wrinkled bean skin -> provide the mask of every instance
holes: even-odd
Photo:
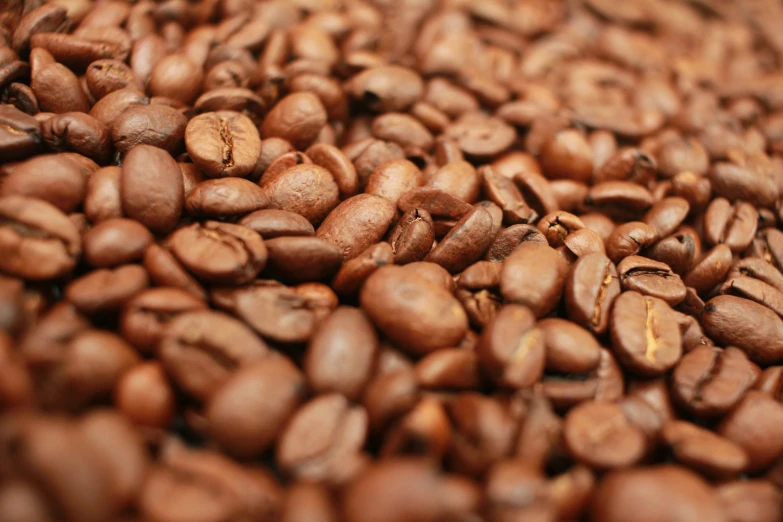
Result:
[[[694,0],[379,1],[337,0],[7,0],[0,15],[0,522],[783,522],[783,37],[783,8],[777,0],[742,2]]]

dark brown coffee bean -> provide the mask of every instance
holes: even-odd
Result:
[[[434,239],[433,221],[429,213],[422,209],[411,209],[404,214],[389,234],[389,240],[394,256],[394,263],[400,265],[416,261],[421,261],[430,252]]]
[[[752,241],[756,233],[758,221],[758,214],[753,206],[744,202],[738,202],[732,207],[731,203],[724,198],[717,198],[711,202],[704,214],[704,237],[710,244],[726,244],[733,253],[738,253],[746,249]]]
[[[757,279],[741,276],[726,281],[721,287],[721,293],[745,298],[754,301],[767,307],[783,318],[783,292]]]
[[[633,290],[645,295],[661,299],[671,306],[675,306],[686,298],[686,288],[679,276],[673,272],[666,264],[639,256],[629,256],[622,260],[617,267],[619,277],[623,290]]]
[[[421,359],[416,365],[414,369],[417,381],[420,386],[429,389],[456,389],[467,390],[476,387],[480,381],[478,359],[475,351],[458,348],[448,348],[435,351]]]
[[[591,372],[598,366],[600,357],[600,346],[597,341],[588,331],[574,323],[558,318],[550,318],[539,321],[536,325],[543,334],[546,353],[546,370],[567,374],[582,374]]]
[[[326,169],[312,164],[300,164],[285,170],[269,182],[262,185],[262,189],[268,198],[270,207],[294,212],[305,217],[315,226],[321,223],[339,203],[339,189],[331,175]]]
[[[96,99],[100,99],[112,92],[123,88],[142,89],[142,84],[136,77],[132,69],[122,61],[109,59],[103,59],[92,62],[87,69],[85,74],[87,86],[92,96]]]
[[[65,288],[64,295],[80,312],[89,315],[101,312],[118,310],[130,299],[149,285],[149,279],[145,270],[140,265],[125,265],[112,270],[110,269],[97,270],[75,280]]]
[[[247,457],[260,454],[274,442],[306,394],[306,383],[303,375],[290,361],[279,355],[268,355],[262,359],[247,364],[232,373],[214,393],[208,403],[206,412],[211,436],[234,456]],[[249,401],[252,396],[256,400]]]
[[[569,318],[597,335],[603,334],[607,329],[609,322],[609,311],[615,299],[621,292],[619,280],[616,269],[609,258],[600,254],[589,254],[580,258],[572,265],[565,284],[565,290],[566,308]]]
[[[378,328],[390,338],[414,353],[427,353],[436,349],[457,345],[467,330],[468,322],[464,311],[457,300],[449,293],[421,277],[399,267],[388,266],[375,271],[367,280],[361,291],[360,298],[362,308]]]
[[[497,236],[487,252],[486,259],[490,261],[501,262],[505,260],[517,246],[525,242],[533,242],[543,244],[548,244],[546,237],[533,225],[523,224],[509,226]]]
[[[535,327],[535,316],[528,307],[517,305],[507,305],[501,309],[487,325],[482,334],[477,350],[477,354],[480,366],[491,375],[498,384],[515,389],[527,388],[536,383],[543,373],[546,357],[546,346],[543,332]]]
[[[0,192],[4,195],[16,195],[40,199],[48,202],[66,213],[74,211],[85,201],[90,172],[77,162],[63,154],[46,154],[33,157],[21,163],[7,176],[3,180]]]
[[[665,302],[655,297],[644,296],[634,291],[627,291],[618,296],[612,309],[610,330],[613,350],[621,364],[630,371],[647,376],[659,375],[669,370],[678,362],[682,354],[681,335],[673,312]]]
[[[593,181],[597,183],[605,181],[630,181],[644,185],[654,178],[658,167],[655,159],[639,149],[626,147],[608,156],[605,162],[599,165],[597,161],[593,161],[595,173]],[[594,155],[596,149],[593,147]],[[591,143],[595,143],[591,138]]]
[[[751,472],[763,470],[778,458],[783,450],[783,443],[778,435],[783,417],[783,406],[772,398],[763,393],[755,391],[749,391],[737,405],[723,420],[718,429],[721,435],[744,449],[749,457],[747,470]],[[766,435],[762,437],[757,436],[759,429]]]
[[[28,12],[20,21],[13,34],[11,44],[14,50],[18,53],[24,53],[29,50],[30,40],[33,34],[42,33],[48,33],[67,32],[70,28],[70,23],[67,11],[62,7],[54,5],[45,4]]]
[[[20,160],[28,157],[39,150],[42,140],[40,125],[35,119],[16,108],[6,105],[0,105],[0,159],[7,161]]]
[[[640,253],[642,249],[651,245],[655,242],[657,238],[654,229],[642,222],[636,221],[630,221],[616,227],[610,234],[605,243],[606,251],[609,258],[616,263],[620,263],[625,258],[629,256],[634,256]]]
[[[562,296],[569,268],[567,262],[551,247],[534,242],[524,242],[515,248],[505,260],[501,274],[500,289],[503,296],[506,301],[525,305],[530,307],[537,317],[542,317],[547,315],[556,307]]]
[[[522,194],[512,180],[498,173],[492,168],[488,166],[480,167],[478,172],[481,177],[483,189],[486,195],[503,210],[503,214],[504,222],[509,225],[531,223],[535,221],[538,216],[533,209],[529,207]]]
[[[154,242],[154,236],[142,225],[136,221],[124,218],[114,218],[100,222],[84,234],[83,238],[84,256],[86,262],[95,267],[112,267],[140,260],[147,247]]]
[[[681,406],[694,415],[712,417],[724,414],[738,402],[755,381],[757,375],[753,365],[742,351],[731,346],[724,350],[709,346],[698,346],[683,356],[681,360],[675,368],[672,375],[672,394]]]
[[[700,293],[708,292],[723,280],[731,267],[732,259],[731,251],[728,246],[720,244],[716,246],[705,254],[682,279],[686,285],[695,289]]]
[[[150,145],[138,145],[128,152],[124,159],[120,181],[120,188],[123,211],[131,218],[135,219],[155,232],[163,233],[171,231],[176,225],[181,213],[184,201],[183,179],[179,168],[168,152]]]
[[[783,358],[783,320],[768,308],[751,300],[729,295],[714,297],[706,304],[700,321],[707,335],[721,345],[738,347],[744,351],[752,361],[764,364],[772,364]]]
[[[451,273],[458,273],[483,256],[494,238],[491,234],[492,224],[492,218],[489,212],[479,206],[464,216],[425,258],[425,260],[436,263],[444,267]]]
[[[621,406],[606,402],[585,402],[572,409],[566,417],[563,432],[565,446],[573,458],[591,467],[599,469],[608,469],[628,466],[637,463],[644,454],[646,442],[643,432],[627,420]]]
[[[700,249],[694,240],[694,236],[685,230],[681,230],[672,235],[661,239],[644,251],[647,257],[663,263],[669,266],[673,272],[679,275],[685,275],[690,269],[694,261],[698,249]]]
[[[267,271],[282,280],[294,282],[315,281],[323,280],[332,276],[336,273],[342,263],[342,253],[338,247],[320,238],[314,237],[295,237],[280,237],[264,241],[268,251]]]
[[[253,171],[260,153],[261,141],[256,127],[248,117],[240,113],[232,111],[217,111],[199,115],[188,121],[184,137],[187,150],[194,163],[208,177],[246,177]]]
[[[568,212],[562,211],[558,211],[543,216],[537,225],[538,230],[545,236],[548,242],[553,248],[562,246],[567,236],[574,232],[584,228],[584,223],[576,216]]]
[[[321,395],[305,404],[296,412],[280,435],[275,454],[276,463],[283,472],[299,479],[315,481],[343,482],[352,477],[360,464],[359,453],[365,441],[368,424],[367,414],[361,405],[351,405],[345,397],[337,393]]]
[[[652,228],[658,238],[663,238],[673,233],[682,223],[688,215],[690,208],[688,201],[679,197],[669,197],[657,202],[647,211],[642,221]]]
[[[753,278],[763,282],[771,286],[780,291],[783,291],[783,275],[771,264],[762,259],[756,258],[744,258],[736,262],[732,267],[727,277],[728,280],[738,277],[745,276]]]
[[[460,219],[472,209],[471,205],[448,194],[441,190],[429,187],[424,187],[412,190],[404,194],[398,202],[398,206],[404,213],[416,209],[421,209],[426,211],[435,219],[451,219],[456,220]]]
[[[184,203],[185,209],[190,215],[218,218],[247,214],[268,206],[268,201],[266,195],[258,185],[252,182],[241,178],[230,177],[206,180],[195,187],[186,198]]]
[[[381,242],[369,247],[358,256],[342,264],[340,269],[332,281],[331,285],[335,292],[342,296],[354,295],[361,287],[369,276],[380,267],[394,263],[392,248],[390,244],[385,242]]]
[[[396,210],[391,202],[384,198],[367,194],[360,194],[344,201],[332,210],[316,231],[316,236],[337,246],[342,250],[345,262],[357,256],[371,245],[378,242],[383,237],[394,219]]]
[[[147,105],[151,102],[141,91],[129,88],[125,88],[113,92],[98,100],[90,110],[89,114],[100,121],[111,131],[113,128],[114,124],[123,112],[131,107]]]
[[[261,132],[264,138],[279,137],[291,143],[293,147],[299,150],[305,150],[315,139],[327,120],[327,114],[322,103],[316,95],[310,92],[299,92],[290,94],[278,102],[267,114],[262,125]]]
[[[685,421],[670,421],[661,429],[661,438],[671,450],[675,459],[679,462],[692,468],[696,471],[712,477],[723,477],[736,475],[744,470],[748,463],[748,457],[743,448],[736,444],[707,430]]]
[[[19,196],[8,196],[0,198],[0,216],[3,220],[0,229],[0,269],[11,275],[33,280],[54,279],[65,275],[75,267],[82,252],[82,245],[78,230],[65,214],[45,201]]]
[[[642,522],[651,522],[657,520],[669,520],[683,522],[702,520],[711,520],[723,522],[728,520],[716,498],[712,488],[696,474],[681,467],[669,465],[653,466],[614,471],[603,478],[599,483],[593,497],[591,512],[592,518],[604,522],[619,522],[632,519]],[[661,502],[660,498],[667,498],[668,502]]]
[[[249,366],[251,362],[270,356],[266,344],[241,322],[227,315],[218,312],[201,310],[183,313],[174,318],[167,324],[158,349],[158,354],[167,372],[181,389],[199,399],[205,400],[217,391],[221,385],[237,374],[237,369],[244,366]]]
[[[181,289],[172,287],[159,287],[145,290],[137,294],[129,300],[124,308],[120,322],[120,329],[124,337],[139,350],[145,352],[150,352],[156,349],[164,334],[166,324],[177,316],[190,311],[200,311],[206,309],[206,303],[201,299]]]
[[[198,278],[208,282],[223,284],[242,284],[252,281],[265,266],[267,259],[267,249],[262,239],[255,231],[243,226],[213,221],[207,221],[203,223],[196,223],[179,229],[172,234],[170,242],[172,252],[183,265]]]
[[[597,184],[590,188],[584,202],[587,207],[604,212],[611,217],[627,218],[640,217],[653,203],[651,193],[643,187],[634,183],[622,181],[609,181]]]
[[[39,103],[41,110],[58,114],[69,112],[90,112],[89,102],[79,83],[78,79],[75,74],[61,63],[53,63],[43,67],[31,80],[31,86]]]
[[[111,138],[118,152],[124,154],[138,145],[143,144],[151,145],[165,150],[173,154],[177,153],[182,147],[187,121],[184,115],[175,109],[162,105],[140,105],[128,108],[114,120],[111,132]]]
[[[251,213],[241,219],[238,224],[249,228],[256,231],[265,239],[271,239],[283,236],[313,236],[315,233],[313,226],[306,218],[298,214],[286,210],[270,209],[263,209]]]
[[[51,118],[42,124],[41,130],[44,141],[51,150],[58,151],[72,151],[77,152],[102,164],[107,163],[111,155],[111,141],[109,133],[103,123],[90,115],[78,112],[67,112]]]

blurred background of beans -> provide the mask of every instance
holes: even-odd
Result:
[[[5,0],[0,11],[0,522],[783,522],[783,3],[773,0]]]

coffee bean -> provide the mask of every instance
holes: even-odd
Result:
[[[751,300],[729,295],[722,295],[714,298],[707,302],[700,320],[706,334],[718,343],[727,346],[735,346],[743,350],[751,360],[764,364],[771,364],[780,360],[783,354],[783,320],[768,308]]]
[[[219,390],[220,386],[235,375],[237,368],[249,366],[251,362],[270,356],[266,344],[241,322],[225,314],[204,310],[190,310],[172,319],[166,326],[158,348],[160,358],[167,372],[182,390],[203,401]]]
[[[321,238],[313,237],[279,237],[265,241],[268,252],[268,258],[267,269],[269,274],[273,273],[282,280],[295,282],[318,281],[331,277],[336,273],[342,263],[342,253],[339,248]]]
[[[256,127],[248,117],[240,113],[232,111],[217,111],[198,115],[188,122],[184,136],[186,148],[195,165],[208,177],[246,177],[253,171],[260,153],[261,141]]]
[[[156,244],[152,244],[145,250],[142,262],[152,281],[161,286],[170,286],[182,289],[190,293],[199,298],[205,299],[206,295],[204,290],[200,285],[185,269],[170,251]]]
[[[571,410],[566,417],[563,432],[564,442],[570,454],[580,462],[597,469],[607,469],[630,466],[639,461],[644,454],[646,442],[643,432],[628,421],[619,405],[606,402],[585,402]]]
[[[241,284],[253,281],[267,263],[267,249],[261,237],[254,231],[243,226],[213,221],[207,221],[203,223],[196,223],[179,229],[172,234],[170,242],[172,252],[179,262],[198,278],[208,282],[223,284]]]
[[[274,209],[263,209],[251,213],[241,219],[238,224],[249,228],[257,232],[265,239],[272,239],[276,237],[287,236],[313,236],[315,233],[313,226],[305,217],[290,211]]]
[[[612,339],[612,347],[620,362],[627,370],[647,376],[658,375],[672,368],[678,361],[682,355],[681,337],[673,312],[665,302],[655,297],[645,296],[634,291],[626,291],[618,296],[612,309],[610,334]]]
[[[228,451],[235,455],[247,457],[260,454],[275,440],[298,405],[304,398],[306,388],[304,376],[293,364],[283,357],[271,354],[260,360],[250,363],[231,373],[222,386],[217,388],[209,401],[206,414],[209,421],[210,434]],[[248,402],[248,397],[256,397],[260,399]]]
[[[420,77],[412,70],[394,65],[388,65],[368,69],[358,74],[352,78],[348,86],[348,91],[350,95],[368,105],[371,109],[384,112],[399,111],[404,110],[422,97],[424,86]]]
[[[385,198],[366,194],[361,194],[343,201],[332,210],[316,231],[316,236],[338,246],[343,252],[344,260],[349,260],[357,256],[371,245],[378,242],[384,235],[390,226],[395,216],[395,206]]]
[[[779,317],[783,317],[783,293],[775,288],[759,280],[748,277],[740,277],[729,279],[721,286],[721,294],[733,295],[752,300],[769,308],[776,313]]]
[[[556,306],[562,297],[569,266],[551,247],[534,242],[524,242],[515,248],[509,256],[505,259],[501,276],[500,290],[506,301],[522,304],[530,307],[537,317],[547,316]]]
[[[365,193],[381,196],[392,201],[396,206],[403,194],[422,185],[424,180],[421,172],[418,167],[409,161],[400,159],[401,160],[392,160],[379,164],[370,175],[365,186]]]
[[[42,139],[40,125],[35,119],[16,108],[5,105],[0,105],[0,159],[7,161],[20,160],[28,157],[39,150]]]
[[[103,221],[96,225],[82,236],[85,261],[96,267],[112,267],[139,260],[143,255],[145,250],[154,240],[153,236],[143,225],[136,221],[124,218],[114,218]]]
[[[743,448],[707,430],[685,421],[672,421],[663,426],[661,436],[664,442],[670,447],[674,457],[677,461],[709,476],[723,477],[735,475],[743,471],[748,463],[748,457]]]
[[[414,353],[427,353],[435,349],[457,345],[467,330],[467,318],[458,301],[446,291],[421,277],[408,272],[401,268],[388,266],[375,271],[367,280],[361,290],[360,297],[361,306],[376,326],[390,338]],[[427,331],[427,335],[420,334]]]
[[[479,196],[481,179],[476,170],[471,164],[463,160],[458,160],[446,163],[431,176],[427,182],[428,185],[443,191],[452,196],[468,203],[475,203]]]
[[[749,391],[742,400],[723,420],[718,430],[721,435],[744,449],[748,456],[748,471],[759,471],[764,469],[777,459],[783,450],[779,437],[773,435],[778,431],[779,421],[783,415],[783,407],[776,401],[764,393],[753,391]],[[754,436],[759,429],[772,436],[762,437]]]
[[[601,335],[606,331],[609,323],[609,312],[614,300],[620,293],[620,285],[616,269],[609,258],[600,254],[589,254],[580,258],[572,266],[566,280],[565,289],[566,308],[569,318],[596,334]]]
[[[90,172],[77,162],[63,154],[47,154],[33,157],[19,164],[9,175],[4,178],[0,192],[4,195],[10,196],[15,195],[40,199],[48,202],[66,213],[76,210],[82,203],[87,204],[86,198],[90,176]]]
[[[184,115],[172,108],[162,105],[137,105],[129,108],[123,112],[114,120],[111,131],[111,138],[115,148],[120,153],[125,154],[136,146],[142,144],[151,145],[165,150],[173,154],[177,153],[182,147],[187,121]]]
[[[96,270],[73,281],[64,290],[65,298],[72,302],[80,312],[89,315],[102,312],[119,310],[127,301],[147,287],[149,283],[149,279],[145,269],[138,265],[124,265],[112,270],[108,269]]]
[[[681,225],[687,216],[690,210],[690,206],[687,200],[679,197],[669,197],[657,202],[647,211],[642,221],[652,228],[658,238],[662,238],[674,233],[677,228]]]
[[[633,290],[642,294],[661,299],[671,306],[675,306],[686,298],[686,288],[679,276],[673,272],[666,264],[639,256],[628,256],[619,263],[617,267],[621,284],[624,290]]]
[[[59,210],[46,201],[18,196],[7,196],[0,198],[0,215],[3,221],[0,232],[0,269],[9,274],[27,279],[36,280],[52,279],[64,276],[74,268],[82,252],[82,241],[74,224]]]
[[[195,100],[198,94],[203,76],[201,68],[195,63],[183,54],[172,54],[161,58],[152,69],[148,85],[148,90],[152,96],[163,96],[175,99],[185,104],[190,104]]]
[[[765,522],[775,520],[783,516],[783,512],[780,507],[780,493],[772,483],[765,480],[749,480],[745,481],[734,481],[723,484],[715,489],[722,506],[727,512],[730,519],[742,522],[753,520],[760,522]]]
[[[355,166],[341,150],[329,144],[319,143],[309,147],[306,151],[306,155],[313,163],[322,167],[329,171],[337,184],[341,198],[344,199],[356,195],[358,188],[358,177]],[[279,138],[271,138],[263,142],[265,143]]]
[[[728,200],[721,198],[717,198],[710,203],[704,215],[705,239],[712,244],[726,244],[734,254],[745,250],[750,244],[757,230],[758,214],[753,206],[744,202],[738,202],[732,207]]]
[[[491,234],[492,218],[489,212],[480,207],[476,207],[457,222],[451,230],[425,258],[425,260],[436,263],[444,267],[451,273],[458,273],[472,263],[482,257],[494,238]]]
[[[90,104],[80,86],[79,81],[74,73],[61,63],[53,63],[43,67],[31,80],[31,86],[42,110],[59,114],[69,112],[89,112]]]
[[[327,120],[327,114],[322,103],[315,94],[308,92],[291,93],[278,102],[266,116],[262,125],[261,132],[264,138],[278,137],[286,140],[296,149],[303,150],[313,142]]]
[[[241,178],[231,177],[207,180],[196,186],[186,198],[184,203],[185,209],[190,215],[220,218],[237,215],[247,214],[260,209],[268,205],[268,200],[263,190],[254,183]]]
[[[535,326],[543,332],[546,355],[546,364],[547,370],[566,374],[573,374],[588,373],[597,367],[600,357],[600,346],[597,341],[588,331],[573,323],[559,318],[550,318],[539,321]]]
[[[300,164],[285,170],[269,182],[262,185],[262,189],[269,201],[270,208],[286,210],[302,215],[315,226],[319,225],[339,203],[339,189],[331,175],[326,169],[312,164]]]
[[[183,182],[181,173],[175,161],[166,151],[149,145],[138,145],[125,155],[120,178],[120,191],[123,210],[128,217],[135,219],[155,232],[162,233],[171,231],[176,225],[181,213],[184,201]]]

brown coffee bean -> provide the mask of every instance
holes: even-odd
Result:
[[[345,199],[354,195],[358,192],[358,175],[353,164],[344,153],[337,148],[331,145],[320,143],[309,147],[306,151],[306,156],[310,158],[313,163],[322,167],[329,171],[337,184],[341,199]],[[270,138],[273,140],[277,138]]]
[[[367,105],[370,109],[381,112],[391,112],[404,110],[422,97],[424,89],[422,79],[412,70],[397,65],[386,65],[384,66],[370,68],[358,74],[351,79],[347,87],[348,93],[354,98]]]
[[[105,96],[96,102],[88,113],[103,123],[108,130],[112,131],[115,123],[123,112],[131,107],[148,105],[151,101],[142,92],[136,89],[128,88],[124,88],[113,92]]]
[[[260,186],[264,186],[278,177],[284,172],[290,168],[299,165],[308,164],[312,164],[310,158],[303,153],[296,151],[292,151],[281,155],[271,163],[261,176],[260,180],[258,182]]]
[[[425,258],[425,260],[436,263],[444,267],[451,273],[458,273],[474,262],[481,258],[490,245],[494,238],[491,234],[492,224],[492,218],[489,212],[479,206],[464,216]]]
[[[146,249],[142,262],[152,281],[161,286],[170,286],[182,289],[190,293],[199,298],[205,299],[206,295],[204,290],[200,285],[185,269],[177,260],[170,251],[156,244],[152,244]]]
[[[719,344],[736,346],[741,349],[754,361],[765,364],[776,363],[783,355],[781,343],[783,328],[783,321],[770,309],[753,301],[729,295],[714,297],[706,305],[700,321],[706,333]]]
[[[621,292],[619,280],[616,268],[608,257],[598,254],[589,254],[580,258],[572,265],[565,284],[565,290],[566,308],[569,318],[597,335],[603,334],[607,329],[609,322],[609,312],[614,300]]]
[[[280,439],[276,447],[276,462],[283,472],[301,479],[316,481],[342,482],[351,478],[359,464],[359,453],[365,441],[368,421],[363,407],[359,405],[350,405],[345,397],[336,393],[322,395],[303,405],[296,413],[280,435]]]
[[[41,127],[42,136],[47,146],[53,151],[74,151],[94,160],[99,163],[107,163],[111,155],[111,145],[109,133],[103,123],[90,115],[78,112],[67,112],[48,119]]]
[[[135,424],[155,428],[165,428],[170,422],[173,416],[175,402],[174,391],[168,382],[162,366],[156,362],[139,363],[125,372],[118,382],[115,391],[115,404],[119,411]]]
[[[526,224],[519,224],[510,226],[498,234],[485,256],[488,261],[501,262],[505,260],[517,246],[525,242],[533,242],[546,245],[548,243],[546,238],[535,226]]]
[[[652,197],[649,191],[643,187],[634,183],[623,181],[610,181],[597,184],[590,188],[584,202],[587,207],[604,212],[611,217],[626,218],[640,217],[653,204]]]
[[[458,160],[446,163],[433,174],[427,181],[427,185],[441,190],[461,200],[471,204],[476,202],[479,196],[481,179],[476,170],[470,163],[462,160]]]
[[[467,330],[467,316],[457,300],[446,291],[427,281],[423,278],[401,268],[388,266],[377,270],[367,279],[360,293],[360,300],[362,308],[378,328],[391,339],[414,353],[427,353],[435,349],[457,345]]]
[[[691,413],[698,416],[712,417],[724,414],[737,403],[756,380],[757,371],[742,351],[731,346],[723,350],[710,346],[698,346],[682,357],[672,374],[672,394],[681,406]]]
[[[732,267],[727,277],[728,280],[743,276],[754,278],[771,286],[778,290],[783,291],[783,275],[771,264],[762,259],[756,258],[744,258],[736,262]]]
[[[154,242],[152,234],[139,222],[124,218],[114,218],[100,222],[83,235],[83,241],[85,261],[96,267],[112,267],[139,260],[148,246]]]
[[[232,111],[217,111],[198,115],[189,121],[184,134],[185,144],[189,155],[198,168],[208,177],[247,177],[253,170],[260,154],[261,142],[257,129],[251,120],[243,114]]]
[[[266,195],[258,185],[252,182],[241,178],[230,177],[206,180],[195,187],[186,198],[184,203],[185,209],[190,215],[218,218],[247,214],[268,206],[268,201]]]
[[[759,280],[748,277],[740,276],[726,281],[721,287],[721,293],[745,298],[754,301],[767,307],[783,318],[783,292]]]
[[[642,222],[636,221],[630,221],[614,228],[605,243],[606,251],[609,258],[616,263],[620,262],[625,258],[629,256],[634,256],[640,253],[642,249],[651,245],[656,241],[657,237],[654,230],[649,226]]]
[[[489,373],[498,384],[515,389],[530,387],[537,382],[543,373],[546,356],[546,347],[543,332],[535,327],[535,316],[528,307],[517,305],[507,305],[501,309],[487,325],[482,334],[477,351],[480,366]]]
[[[85,201],[90,176],[90,172],[78,163],[64,154],[47,154],[34,157],[20,163],[9,175],[4,177],[0,191],[5,197],[14,195],[40,199],[50,203],[62,211],[67,213],[75,211]]]
[[[384,198],[367,194],[360,194],[344,201],[332,210],[316,231],[316,236],[337,246],[342,250],[344,258],[347,261],[357,256],[371,245],[378,242],[384,235],[394,219],[396,210],[391,202]]]
[[[546,370],[567,374],[579,374],[588,373],[597,367],[600,357],[600,346],[597,341],[588,331],[574,323],[558,318],[548,318],[538,322],[536,326],[543,334],[546,353]]]
[[[64,65],[60,63],[53,63],[45,66],[32,77],[31,86],[39,103],[41,110],[58,114],[69,112],[90,112],[90,104],[85,94],[82,90],[78,79],[74,73]]]
[[[173,154],[177,153],[182,147],[187,121],[184,115],[175,109],[162,105],[140,105],[128,108],[115,119],[111,131],[111,138],[118,152],[125,154],[136,146],[142,144],[151,145],[165,150]]]
[[[737,480],[720,485],[716,489],[716,493],[724,509],[728,514],[729,519],[733,522],[748,522],[752,521],[763,522],[770,522],[783,518],[783,510],[780,506],[781,496],[780,492],[772,483],[765,480],[753,480],[741,481]]]
[[[429,213],[422,209],[412,209],[403,215],[389,234],[389,240],[394,256],[394,263],[400,265],[416,261],[421,261],[430,252],[434,239],[433,221]]]
[[[755,206],[762,207],[768,207],[773,205],[779,194],[779,189],[776,183],[770,163],[761,157],[749,157],[738,163],[716,163],[710,171],[709,176],[714,192],[719,196],[726,198],[730,201],[746,201]]]
[[[685,421],[671,421],[664,425],[661,431],[661,438],[671,450],[675,459],[679,462],[709,476],[716,477],[723,477],[735,475],[743,471],[748,463],[748,457],[743,448],[734,443],[707,430]]]
[[[612,403],[591,401],[580,404],[570,411],[566,417],[563,432],[565,446],[574,459],[596,469],[607,469],[630,466],[639,461],[644,454],[646,442],[643,432],[627,420],[621,406]]]
[[[176,225],[181,213],[184,201],[183,182],[181,173],[175,161],[166,151],[149,145],[137,145],[125,157],[120,178],[120,188],[123,211],[131,218],[135,219],[155,232],[163,233],[171,231]]]
[[[652,228],[658,238],[665,237],[673,233],[682,223],[688,215],[690,208],[688,201],[683,198],[677,197],[669,197],[657,202],[647,211],[642,220],[646,224]]]
[[[3,222],[0,228],[0,269],[11,275],[33,280],[44,280],[57,278],[65,275],[75,267],[82,251],[81,239],[75,225],[59,210],[45,201],[19,196],[7,196],[0,198],[0,216]]]
[[[272,239],[276,237],[287,236],[313,236],[315,233],[313,226],[305,217],[290,211],[274,209],[263,209],[251,213],[241,219],[237,224],[247,227],[256,231],[265,239]]]
[[[525,305],[530,307],[537,317],[542,317],[547,315],[556,307],[562,296],[569,268],[567,262],[557,254],[555,250],[547,245],[534,242],[524,242],[515,248],[505,260],[501,274],[500,289],[503,296],[506,301]]]
[[[748,471],[760,471],[766,468],[779,457],[783,449],[780,437],[775,435],[779,430],[780,422],[783,417],[783,406],[768,395],[755,391],[749,391],[737,405],[723,420],[718,430],[721,435],[744,449],[748,456]],[[759,429],[766,435],[762,437],[757,436]]]
[[[480,177],[481,175],[483,189],[486,195],[503,210],[503,218],[505,223],[509,225],[531,223],[535,221],[538,216],[534,210],[529,207],[522,194],[512,180],[500,174],[487,165],[478,170]]]
[[[238,374],[238,368],[249,366],[252,362],[270,356],[266,344],[241,322],[225,314],[204,310],[193,310],[181,314],[171,320],[166,326],[158,348],[158,355],[167,372],[178,386],[187,393],[201,400],[205,400],[218,391],[221,385]]]
[[[733,253],[738,253],[746,249],[752,241],[756,233],[758,221],[758,214],[753,206],[744,202],[738,202],[732,207],[731,203],[724,198],[717,198],[711,202],[704,214],[704,237],[710,244],[726,244]]]
[[[548,177],[555,179],[568,179],[576,181],[587,182],[593,177],[593,157],[592,150],[582,134],[572,129],[566,129],[552,135],[550,139],[545,142],[541,151],[541,167]]]
[[[667,371],[677,363],[682,354],[681,335],[673,312],[665,302],[655,297],[644,296],[634,291],[626,291],[618,296],[612,309],[610,330],[613,350],[621,364],[630,371],[647,376],[658,375]]]
[[[199,93],[203,76],[201,68],[184,54],[173,54],[160,58],[152,69],[149,79],[148,90],[152,96],[162,96],[174,99],[186,104],[191,104],[197,97]]]
[[[671,306],[675,306],[686,298],[686,288],[679,276],[673,272],[666,264],[639,256],[628,256],[619,263],[617,267],[619,277],[623,290],[633,290],[647,296],[659,298]]]
[[[339,270],[343,258],[342,253],[338,247],[320,238],[314,237],[297,237],[280,237],[268,240],[264,243],[268,250],[268,257],[267,270],[281,280],[294,282],[315,281],[323,280],[332,276]]]
[[[64,289],[64,296],[81,312],[88,315],[102,312],[119,310],[130,299],[148,286],[149,280],[145,269],[138,265],[126,265],[113,269],[96,270],[73,281]]]
[[[16,108],[6,105],[0,105],[0,158],[4,161],[20,160],[28,157],[39,150],[42,141],[40,125],[35,119]]]
[[[400,159],[395,159],[379,164],[370,175],[365,186],[365,193],[372,194],[384,197],[397,205],[402,195],[409,191],[417,188],[422,185],[424,180],[421,172],[417,166],[408,160]]]
[[[110,59],[103,59],[92,62],[87,69],[85,74],[87,86],[91,95],[96,99],[100,99],[112,92],[125,88],[129,88],[141,90],[142,86],[141,82],[137,79],[133,70],[126,64],[123,61]]]
[[[448,348],[435,351],[422,358],[414,368],[417,381],[421,387],[429,389],[454,389],[467,390],[476,387],[480,381],[478,361],[477,356],[473,351],[459,348]]]
[[[261,131],[264,138],[278,137],[287,140],[296,149],[303,150],[309,146],[315,139],[327,120],[327,114],[322,103],[315,94],[308,92],[300,92],[290,94],[278,102],[265,117]]]
[[[287,169],[266,184],[262,185],[262,189],[269,200],[270,207],[294,212],[305,217],[315,226],[321,223],[339,203],[339,189],[331,175],[326,169],[312,164],[302,164]]]
[[[605,181],[629,181],[645,185],[655,177],[658,166],[654,158],[650,156],[640,149],[625,147],[615,152],[610,152],[605,161],[599,165],[597,161],[593,161],[595,174],[593,180],[596,184]],[[594,154],[596,142],[591,138],[591,142]],[[615,137],[610,134],[612,141]],[[594,132],[589,138],[594,137]]]
[[[701,520],[713,520],[717,522],[727,522],[727,519],[710,486],[696,474],[681,467],[669,465],[653,466],[614,471],[603,478],[599,483],[593,497],[591,512],[592,518],[604,522],[619,522],[631,519],[641,522],[651,522],[657,520],[668,520],[686,522]],[[661,498],[667,498],[668,502],[660,502]]]
[[[223,284],[242,284],[252,281],[265,266],[267,259],[267,249],[262,239],[255,231],[243,226],[213,221],[207,221],[203,223],[196,223],[179,229],[173,233],[169,240],[172,252],[179,262],[198,278],[208,282]]]
[[[252,362],[232,372],[223,385],[217,388],[208,403],[206,414],[209,424],[209,431],[213,438],[232,454],[242,457],[248,457],[261,454],[282,432],[284,425],[293,414],[298,405],[304,398],[306,391],[306,383],[303,375],[290,361],[279,355],[268,355],[261,360]]]

